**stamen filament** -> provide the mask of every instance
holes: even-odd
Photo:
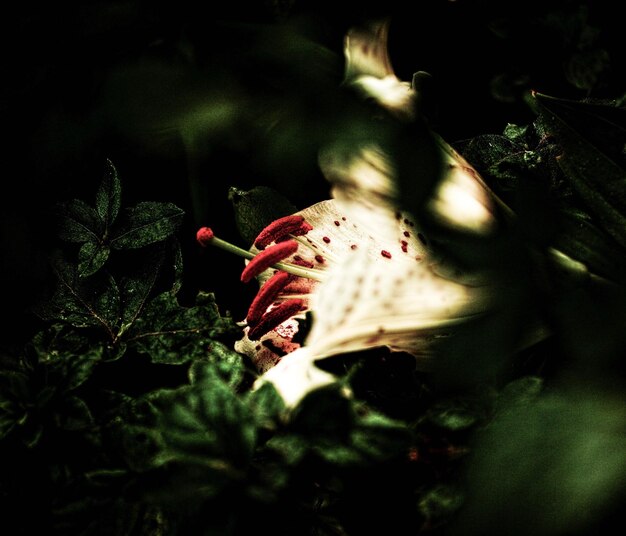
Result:
[[[232,244],[215,236],[208,227],[203,227],[197,233],[197,239],[199,244],[204,247],[211,245],[249,260],[252,260],[256,255],[249,251]],[[325,278],[323,275],[324,271],[319,269],[303,267],[282,262],[277,262],[270,267],[280,270],[296,276],[321,281]]]

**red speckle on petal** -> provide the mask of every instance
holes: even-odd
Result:
[[[317,255],[316,254],[315,259],[318,263],[322,264],[326,261],[325,260],[321,255]]]
[[[357,249],[357,245],[355,244],[353,244],[350,246],[351,250],[355,250]]]
[[[391,259],[392,257],[391,253],[385,250],[381,250],[381,256],[385,257],[386,258]]]
[[[410,232],[408,231],[404,231],[403,234],[406,237],[410,237]]]
[[[323,240],[324,242],[328,244],[329,242],[330,244],[331,240],[329,237],[325,236],[324,235]]]
[[[335,219],[334,223],[336,226],[340,226],[340,222],[336,220]]]
[[[344,217],[340,218],[344,221],[346,221],[346,217]]]

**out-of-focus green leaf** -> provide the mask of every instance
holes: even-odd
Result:
[[[227,384],[235,388],[241,383],[245,370],[242,356],[218,341],[212,341],[209,345],[206,351],[206,356],[202,359],[193,362],[189,370],[189,377],[192,384],[199,384],[213,379],[215,374],[222,378]]]
[[[435,526],[439,523],[446,522],[457,512],[464,502],[464,497],[462,492],[459,488],[444,484],[440,484],[428,490],[422,494],[418,502],[418,511],[422,514],[429,524]]]
[[[174,233],[182,221],[184,211],[172,203],[166,202],[145,201],[140,203],[134,207],[127,209],[122,220],[118,222],[119,226],[114,229],[110,243],[113,249],[135,249],[164,240]]]
[[[428,410],[425,414],[425,419],[437,426],[446,430],[453,431],[465,430],[482,421],[487,417],[489,404],[487,395],[485,394],[486,399],[481,399],[477,396],[470,396],[439,400],[432,406]]]
[[[111,161],[107,159],[106,168],[103,179],[96,193],[96,211],[104,223],[107,230],[115,221],[119,212],[121,203],[121,186],[117,171],[115,167]]]
[[[237,328],[230,317],[221,317],[212,294],[200,293],[197,299],[198,306],[190,307],[181,307],[173,293],[167,292],[156,297],[146,305],[141,316],[137,318],[127,333],[127,342],[134,345],[141,353],[149,355],[153,362],[164,364],[178,364],[207,358],[214,337],[233,332]]]
[[[297,212],[297,208],[285,197],[274,189],[264,186],[258,186],[246,191],[230,187],[228,197],[233,207],[237,229],[243,240],[250,245],[262,229],[278,218]]]
[[[538,110],[550,131],[558,138],[563,152],[558,159],[559,165],[571,182],[576,191],[604,228],[620,244],[626,248],[626,155],[622,152],[626,139],[626,110],[613,106],[583,103],[559,99],[536,93],[533,98]]]
[[[81,277],[84,277],[92,275],[102,268],[109,256],[110,250],[108,246],[102,242],[86,241],[81,247],[78,254],[78,272]]]
[[[91,241],[92,242],[99,242],[104,230],[104,225],[102,220],[96,210],[83,201],[75,199],[70,201],[59,204],[56,209],[59,217],[58,237],[64,240],[78,243]]]
[[[258,427],[274,428],[277,422],[279,422],[283,416],[286,409],[283,399],[273,385],[269,382],[265,382],[257,389],[248,393],[246,397],[246,402],[253,411]]]
[[[554,238],[554,247],[571,257],[583,263],[591,272],[615,281],[622,280],[626,267],[626,258],[620,254],[619,245],[607,234],[596,226],[588,215],[575,210],[564,210],[559,213],[557,225],[559,229]]]
[[[623,502],[626,470],[626,438],[624,434],[625,410],[623,394],[610,389],[600,391],[578,386],[570,387],[566,390],[546,393],[528,404],[515,403],[499,413],[494,422],[476,438],[467,478],[468,484],[467,501],[451,534],[491,534],[495,526],[499,533],[517,535],[589,534],[588,530],[607,510]]]
[[[208,475],[220,473],[225,480],[241,478],[251,458],[256,440],[256,429],[251,411],[231,389],[215,375],[211,381],[170,390],[164,389],[152,392],[139,402],[142,406],[137,417],[127,422],[118,421],[113,428],[123,455],[132,468],[141,472],[162,467],[169,467],[175,471],[186,466],[197,467],[200,472],[210,471]],[[207,484],[212,484],[210,477]]]

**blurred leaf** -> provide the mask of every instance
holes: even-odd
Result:
[[[81,243],[82,242],[91,242],[98,243],[103,235],[105,228],[102,220],[97,212],[91,206],[80,200],[75,199],[67,202],[61,203],[57,206],[57,213],[60,219],[58,231],[58,236],[62,239],[71,242]]]
[[[216,374],[231,387],[236,388],[241,382],[243,378],[245,370],[242,356],[225,345],[217,341],[212,341],[206,350],[206,354],[204,358],[193,362],[189,370],[189,376],[191,384],[201,384],[209,380],[213,380]]]
[[[488,416],[488,405],[486,400],[480,400],[479,397],[472,397],[468,396],[449,399],[445,399],[439,400],[432,406],[428,410],[425,414],[425,418],[433,424],[446,430],[453,431],[465,430],[482,421]]]
[[[106,230],[114,223],[119,211],[121,203],[121,186],[117,171],[115,167],[111,161],[107,159],[107,164],[105,174],[96,194],[96,211],[104,223]]]
[[[173,234],[181,223],[184,212],[174,204],[166,202],[145,201],[140,203],[135,207],[127,209],[122,220],[112,233],[111,244],[112,249],[134,249],[143,247],[150,244],[164,240]]]
[[[142,472],[154,469],[167,467],[174,472],[181,471],[185,474],[194,467],[202,475],[209,478],[203,483],[211,489],[211,475],[217,478],[215,493],[221,488],[220,480],[240,479],[251,458],[256,439],[256,430],[251,412],[230,388],[215,375],[212,380],[199,384],[181,387],[172,390],[162,389],[150,393],[137,403],[138,415],[127,422],[118,420],[113,429],[123,456],[134,470]],[[202,485],[200,481],[192,485]]]
[[[246,402],[253,412],[258,427],[274,428],[283,416],[286,409],[283,399],[271,382],[265,382],[257,389],[248,393],[246,397]]]
[[[495,526],[502,533],[516,535],[588,534],[587,530],[609,508],[623,502],[626,470],[626,440],[622,428],[626,417],[623,395],[611,390],[594,390],[573,386],[566,390],[548,393],[527,404],[514,404],[500,414],[487,430],[478,436],[467,477],[469,484],[466,504],[451,534],[486,534]]]
[[[418,509],[431,526],[437,526],[438,523],[447,522],[461,507],[464,501],[464,497],[460,489],[449,485],[441,484],[427,490],[420,498],[418,504]]]
[[[560,142],[563,152],[557,161],[577,192],[607,232],[621,245],[626,247],[626,154],[622,151],[626,141],[626,110],[613,106],[583,103],[559,99],[536,93],[534,99],[541,117]]]
[[[105,263],[109,257],[110,250],[109,247],[101,242],[87,241],[81,247],[78,254],[78,272],[81,277],[84,277],[92,275],[98,271]]]
[[[619,245],[603,231],[597,227],[588,215],[576,210],[562,210],[559,214],[557,226],[559,230],[555,236],[554,247],[571,257],[583,263],[591,272],[614,281],[622,281],[626,268],[626,258],[620,254]]]
[[[287,198],[274,189],[264,186],[258,186],[246,191],[230,187],[228,197],[233,207],[238,232],[247,245],[251,244],[262,229],[278,218],[297,212],[297,208],[289,202]]]

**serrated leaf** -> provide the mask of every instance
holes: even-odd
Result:
[[[578,194],[597,218],[606,231],[621,245],[626,247],[626,155],[622,152],[626,139],[626,111],[613,106],[594,105],[559,99],[536,93],[534,96],[538,111],[549,129],[558,139],[563,150],[558,163]]]
[[[141,313],[159,276],[164,259],[162,248],[157,248],[156,250],[148,251],[142,256],[142,260],[140,264],[134,266],[126,272],[125,276],[121,278],[119,283],[122,306],[122,321],[126,330],[130,326]]]
[[[121,186],[116,168],[111,161],[107,159],[106,168],[102,182],[100,184],[96,194],[96,210],[107,229],[113,224],[118,215],[121,203]]]
[[[102,268],[109,256],[110,250],[106,244],[100,242],[86,241],[81,247],[78,254],[78,274],[82,277],[86,277],[92,275]]]
[[[110,244],[113,249],[135,249],[164,240],[174,234],[181,222],[184,215],[184,211],[172,203],[147,201],[126,210],[123,221],[119,222],[119,226],[114,230]]]
[[[59,218],[58,236],[63,240],[78,243],[91,241],[92,242],[99,242],[104,232],[104,224],[97,211],[82,200],[75,199],[70,201],[59,204],[56,208],[56,212]]]
[[[172,390],[162,390],[149,394],[146,399],[155,410],[155,431],[150,434],[158,433],[161,453],[154,460],[201,464],[217,469],[222,465],[224,470],[230,471],[229,466],[248,462],[251,458],[256,439],[256,429],[251,411],[225,383],[216,378],[212,381],[201,385],[187,386]]]
[[[139,352],[149,355],[154,363],[169,364],[180,364],[190,361],[206,359],[214,338],[230,332],[236,327],[231,319],[220,316],[213,295],[201,293],[198,299],[200,304],[189,308],[181,307],[173,294],[168,292],[155,297],[146,307],[141,317],[137,319],[128,333],[127,342],[133,344]]]
[[[109,336],[114,339],[120,315],[120,299],[119,290],[114,279],[108,274],[98,273],[87,278],[80,278],[76,267],[57,257],[53,262],[53,269],[58,281],[56,290],[51,300],[40,305],[35,311],[46,320],[66,323],[76,327],[88,327],[99,326],[105,329]]]

